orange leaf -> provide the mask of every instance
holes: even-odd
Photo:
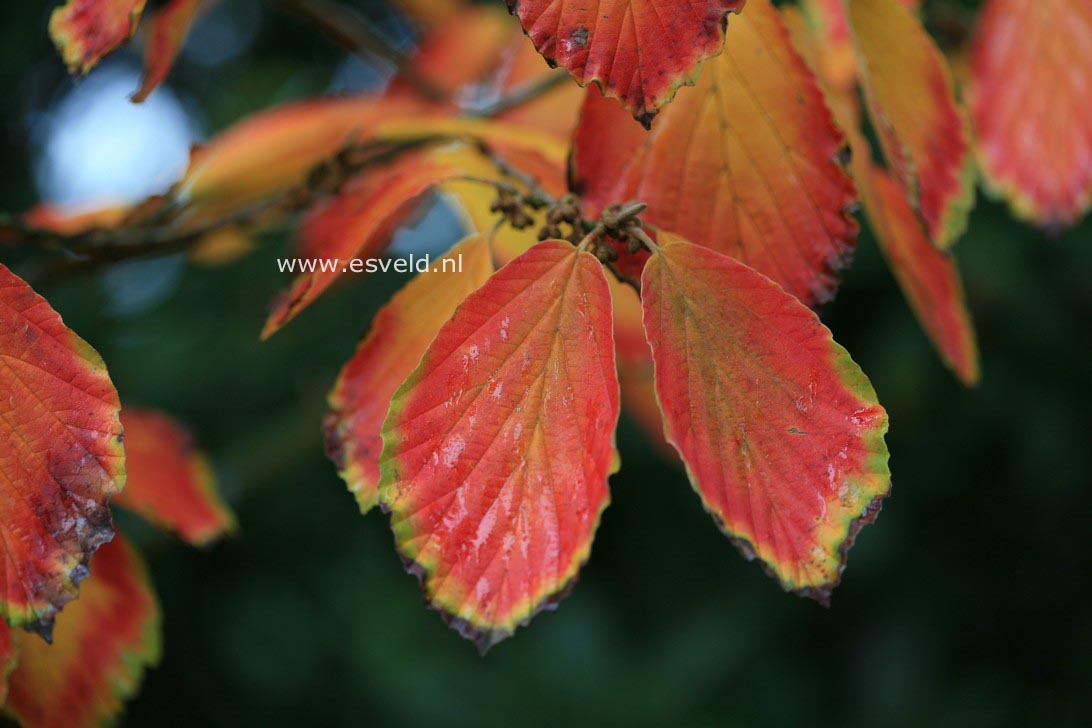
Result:
[[[120,417],[125,430],[127,482],[125,490],[113,502],[128,509],[164,529],[173,531],[193,546],[203,546],[220,536],[235,529],[235,519],[219,494],[214,474],[205,456],[194,448],[189,432],[165,414],[149,410],[126,408]]]
[[[871,119],[885,156],[923,222],[933,244],[942,249],[950,248],[964,231],[973,200],[973,167],[964,115],[955,98],[952,77],[946,61],[917,18],[897,0],[844,0],[860,67],[861,80]]]
[[[469,85],[483,82],[495,70],[505,48],[514,32],[510,19],[496,6],[468,6],[447,21],[437,26],[424,37],[411,61],[413,69],[437,88],[452,95]],[[417,93],[411,85],[395,77],[387,94],[413,96]]]
[[[968,99],[978,138],[978,158],[988,186],[1008,199],[1016,215],[1053,231],[1077,223],[1092,202],[1092,109],[1087,105],[1092,76],[1092,4],[1084,0],[990,0],[982,11],[974,38]]]
[[[132,97],[132,101],[137,103],[141,102],[158,86],[166,79],[188,33],[197,11],[205,0],[172,0],[153,17],[145,49],[144,74],[141,85]]]
[[[416,367],[441,326],[451,318],[457,306],[486,281],[493,271],[488,242],[480,236],[472,236],[453,248],[447,255],[433,263],[433,271],[420,273],[394,296],[377,314],[367,335],[342,370],[328,399],[330,411],[325,420],[327,450],[357,502],[363,514],[378,503],[379,458],[382,448],[381,430],[394,393]],[[445,266],[458,263],[459,269],[449,271]]]
[[[178,185],[181,196],[191,204],[203,205],[209,215],[246,205],[302,183],[306,175],[322,160],[330,158],[351,141],[363,142],[370,138],[370,130],[380,119],[411,113],[422,108],[418,102],[359,96],[311,100],[289,104],[243,119],[192,152],[189,167]]]
[[[430,345],[419,366],[395,394],[383,431],[384,449],[381,461],[380,502],[390,513],[397,546],[421,580],[428,599],[460,633],[486,650],[563,596],[587,558],[600,514],[608,503],[607,478],[618,466],[613,440],[619,409],[608,285],[600,261],[560,240],[540,243],[504,267],[461,304]]]
[[[826,88],[828,102],[840,126],[846,131],[852,150],[851,170],[877,242],[912,309],[943,359],[965,384],[972,385],[979,380],[978,349],[956,262],[952,257],[931,245],[917,216],[906,200],[902,189],[888,174],[873,163],[870,144],[858,128],[859,110],[852,92],[832,86]],[[786,12],[798,48],[813,62],[818,56],[816,37],[802,24],[794,13]]]
[[[660,247],[645,267],[642,282],[644,323],[654,355],[656,390],[665,418],[667,438],[680,452],[693,484],[712,516],[749,559],[757,556],[786,589],[826,602],[840,579],[847,551],[860,528],[874,519],[890,487],[886,444],[887,417],[866,377],[811,311],[768,279],[731,258],[665,233],[660,236]]]
[[[951,256],[935,249],[929,242],[897,183],[883,170],[873,166],[871,183],[860,185],[866,209],[877,240],[901,288],[919,320],[946,364],[968,386],[976,384],[980,377],[978,349],[956,262]]]
[[[680,86],[692,84],[704,60],[721,53],[728,14],[742,11],[747,0],[703,0],[681,3],[676,0],[599,0],[596,4],[566,2],[562,0],[506,0],[510,11],[519,17],[527,34],[550,64],[564,67],[582,87],[595,81],[607,97],[618,99],[646,128],[659,110],[671,100]]]
[[[0,585],[0,613],[10,624],[36,630],[48,639],[56,612],[75,596],[92,554],[114,535],[107,501],[123,487],[125,475],[118,397],[100,355],[68,328],[46,301],[0,264],[0,472],[6,485],[0,496],[0,554],[4,577]]]
[[[160,611],[144,564],[138,553],[120,536],[100,550],[91,562],[91,575],[82,588],[79,600],[70,605],[58,619],[52,646],[23,634],[13,635],[18,644],[18,664],[10,677],[8,701],[4,709],[25,728],[80,728],[109,724],[121,711],[123,702],[137,693],[145,668],[157,663],[160,657]]]
[[[439,183],[461,174],[458,168],[423,156],[404,157],[382,173],[358,177],[336,196],[312,209],[301,227],[301,250],[305,256],[296,263],[313,264],[311,270],[298,273],[288,288],[275,298],[261,335],[266,340],[309,305],[348,270],[352,259],[373,257],[382,251],[394,229],[417,202],[420,196]]]
[[[104,57],[131,39],[136,30],[145,5],[145,0],[69,0],[64,6],[54,9],[50,17],[49,33],[70,72],[85,74]]]
[[[593,217],[607,204],[635,199],[648,203],[647,221],[729,255],[769,276],[810,306],[833,298],[838,282],[838,271],[847,266],[858,230],[850,212],[856,193],[840,158],[846,141],[833,124],[811,72],[794,50],[777,10],[766,0],[751,0],[745,12],[731,22],[724,53],[708,63],[694,90],[685,90],[654,124],[651,135],[631,128],[616,108],[589,92],[574,143],[573,173],[575,190],[583,196]]]
[[[842,0],[803,0],[802,7],[819,37],[816,71],[836,89],[851,89],[857,80],[857,66],[848,24],[842,4]],[[898,0],[901,4],[911,10],[916,11],[921,0]]]

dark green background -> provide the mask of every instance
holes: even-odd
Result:
[[[890,450],[895,489],[876,525],[864,529],[830,611],[784,593],[755,565],[744,561],[703,512],[683,473],[662,462],[627,421],[618,437],[623,460],[589,565],[568,600],[483,658],[423,606],[415,580],[403,572],[381,513],[362,518],[323,452],[319,428],[325,393],[376,309],[402,280],[380,275],[330,294],[268,344],[257,341],[268,299],[283,282],[271,261],[287,245],[285,236],[269,236],[258,254],[222,269],[187,268],[170,298],[138,315],[111,315],[98,274],[42,289],[69,323],[103,354],[124,400],[168,410],[190,424],[214,460],[241,524],[241,536],[198,552],[128,519],[119,520],[149,559],[164,611],[165,656],[123,718],[130,725],[415,724],[779,724],[934,725],[1088,724],[1092,654],[1089,525],[1092,285],[1092,223],[1051,239],[1011,219],[1003,207],[981,199],[958,250],[981,343],[985,379],[978,389],[966,392],[942,368],[897,290],[867,231],[837,301],[822,314],[870,377],[891,416]],[[312,32],[254,0],[230,0],[223,11],[261,19],[254,45],[213,72],[183,61],[171,81],[175,90],[201,109],[210,130],[273,103],[322,91],[343,55]],[[50,3],[5,3],[0,30],[0,97],[3,101],[1,208],[16,211],[34,203],[27,119],[71,88],[44,34]]]

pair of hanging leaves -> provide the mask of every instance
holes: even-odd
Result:
[[[131,39],[136,34],[147,0],[69,0],[66,4],[55,9],[50,17],[49,32],[70,72],[85,75],[103,58]],[[170,0],[151,20],[145,47],[144,78],[131,99],[140,103],[167,77],[192,23],[205,0]]]
[[[128,410],[119,417],[119,398],[97,353],[63,324],[56,312],[25,283],[0,265],[0,390],[4,404],[0,456],[6,488],[0,496],[0,552],[4,576],[0,590],[0,706],[25,726],[98,725],[114,716],[137,688],[144,669],[159,657],[159,609],[140,555],[113,531],[108,504],[111,500],[173,530],[192,543],[203,544],[233,527],[233,519],[216,493],[207,464],[191,447],[187,433],[165,416],[142,410]],[[127,437],[124,455],[121,446],[123,427]],[[8,627],[37,631],[41,637]]]
[[[457,299],[487,276],[487,253],[482,239],[472,237],[451,252],[473,262],[462,274],[423,273],[384,308],[332,393],[328,431],[332,453],[363,511],[378,502],[389,512],[399,551],[420,577],[429,600],[463,634],[486,650],[562,595],[587,557],[600,514],[608,502],[607,478],[619,466],[613,442],[619,404],[610,290],[600,261],[563,240],[541,242],[493,274],[451,312]],[[866,379],[809,309],[764,276],[726,256],[664,233],[644,270],[642,284],[644,327],[656,361],[656,385],[669,440],[677,447],[708,510],[750,557],[758,556],[786,588],[826,600],[844,565],[844,554],[859,527],[873,518],[889,486],[885,445],[886,417]],[[420,306],[421,288],[440,298],[440,312],[401,326]],[[419,362],[390,398],[389,391],[419,357]],[[381,352],[393,349],[401,355],[389,361]]]

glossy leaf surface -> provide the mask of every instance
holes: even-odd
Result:
[[[1086,0],[992,0],[983,6],[974,39],[969,90],[969,106],[976,130],[979,160],[987,185],[1007,198],[1017,215],[1054,231],[1072,225],[1086,212],[1092,199],[1092,108],[1088,103],[1092,80],[1092,4]]]
[[[100,549],[91,564],[91,575],[82,588],[80,597],[59,616],[52,645],[25,634],[13,635],[18,643],[18,665],[10,676],[8,701],[4,709],[26,728],[83,728],[110,724],[121,711],[124,701],[136,694],[146,668],[157,663],[160,657],[160,611],[142,558],[121,536]]]
[[[861,81],[869,113],[885,156],[923,222],[932,243],[943,250],[951,247],[964,230],[973,200],[973,164],[964,114],[956,100],[949,65],[917,18],[897,0],[844,0],[860,68]]]
[[[538,51],[552,64],[564,67],[581,86],[596,82],[607,97],[616,99],[641,122],[647,125],[659,110],[671,100],[679,86],[692,83],[698,74],[702,61],[721,52],[728,13],[740,13],[747,0],[696,0],[690,3],[671,0],[601,0],[591,3],[562,0],[507,0],[510,10],[519,18]]]
[[[563,241],[547,241],[532,248],[496,273],[460,306],[432,343],[418,367],[395,395],[383,432],[380,502],[389,511],[398,549],[422,581],[427,598],[459,632],[486,650],[563,596],[589,554],[594,531],[608,502],[607,477],[618,467],[613,437],[620,407],[612,332],[610,291],[600,261]]]
[[[135,33],[146,2],[142,0],[68,0],[65,5],[57,8],[52,12],[49,23],[49,33],[70,72],[85,74],[104,57],[129,40]]]
[[[108,502],[124,485],[125,475],[118,395],[97,352],[63,324],[59,315],[23,281],[0,264],[0,471],[5,487],[0,493],[0,559],[4,578],[0,583],[0,613],[10,624],[35,629],[48,638],[56,611],[75,596],[92,554],[113,535]]]
[[[597,215],[604,205],[635,199],[649,204],[645,220],[729,255],[771,277],[810,306],[833,298],[839,281],[838,272],[848,264],[858,229],[850,213],[856,192],[840,159],[846,142],[833,123],[811,72],[794,50],[777,10],[766,0],[751,0],[743,13],[731,21],[724,53],[708,62],[695,88],[685,89],[654,123],[651,134],[632,128],[621,112],[593,92],[588,93],[575,139],[573,162],[574,187],[585,198],[589,216]]]
[[[725,255],[665,234],[660,236],[660,252],[652,256],[644,271],[642,288],[645,328],[653,351],[657,397],[664,412],[666,437],[681,453],[693,485],[716,521],[750,559],[757,556],[786,589],[827,602],[844,569],[846,553],[861,526],[873,520],[890,488],[886,443],[887,417],[866,377],[811,311],[767,278]]]
[[[493,271],[489,245],[482,236],[472,236],[432,263],[434,271],[420,273],[394,296],[377,314],[368,333],[342,370],[328,399],[330,410],[325,423],[327,450],[364,514],[378,503],[379,460],[383,445],[381,431],[394,393],[416,367],[441,326],[451,318],[457,306],[486,281]]]
[[[205,456],[194,447],[190,433],[178,423],[163,413],[142,409],[125,408],[121,418],[125,431],[127,481],[126,488],[114,503],[130,510],[158,526],[175,533],[192,545],[202,546],[235,528],[235,519],[220,495],[213,470]]]

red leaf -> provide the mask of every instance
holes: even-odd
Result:
[[[35,629],[48,639],[56,612],[75,597],[92,553],[114,535],[107,501],[123,487],[125,475],[118,395],[97,352],[65,326],[56,312],[24,282],[0,264],[0,439],[0,471],[7,486],[0,494],[0,554],[4,577],[0,585],[0,612],[9,624]]]
[[[219,494],[214,474],[205,456],[194,448],[190,434],[179,424],[164,414],[149,410],[126,408],[121,418],[125,431],[127,482],[125,490],[114,500],[115,504],[126,508],[164,529],[173,531],[192,545],[202,546],[236,527],[234,517]]]
[[[890,487],[886,444],[887,417],[866,377],[809,309],[764,276],[720,253],[662,234],[659,253],[650,258],[641,281],[645,327],[653,350],[657,396],[664,413],[667,438],[678,450],[708,511],[748,558],[758,557],[785,588],[826,603],[844,568],[845,554],[861,526],[872,521]]]
[[[927,239],[918,220],[905,200],[897,183],[883,170],[872,167],[872,180],[868,185],[861,183],[862,195],[877,241],[914,312],[945,362],[965,385],[972,386],[980,379],[978,349],[956,262],[952,257],[934,248]]]
[[[920,220],[907,202],[900,186],[885,171],[873,164],[871,146],[858,128],[859,110],[853,90],[829,84],[825,88],[828,103],[841,127],[845,130],[852,149],[851,170],[876,239],[913,310],[943,359],[965,384],[972,385],[979,380],[978,350],[956,263],[953,258],[935,248],[927,238]],[[791,9],[784,14],[793,29],[794,41],[803,54],[814,63],[820,56],[818,39]]]
[[[107,724],[121,712],[123,702],[137,693],[145,668],[156,664],[160,657],[160,612],[143,560],[123,538],[119,537],[99,550],[91,564],[91,576],[83,586],[79,600],[70,605],[59,618],[52,646],[23,634],[15,634],[19,656],[18,665],[10,676],[8,701],[4,709],[26,728],[79,728]]]
[[[457,630],[484,651],[562,597],[588,556],[600,514],[608,502],[607,478],[618,466],[613,440],[620,406],[611,325],[610,293],[600,262],[563,241],[545,241],[516,258],[461,304],[430,346],[419,366],[395,394],[383,432],[380,502],[390,512],[398,549],[421,579],[428,600]]]
[[[460,169],[425,156],[412,156],[401,159],[384,172],[359,177],[336,196],[312,209],[301,227],[301,249],[307,258],[320,263],[336,262],[331,268],[324,270],[318,265],[314,271],[298,273],[290,286],[275,299],[261,335],[263,339],[268,338],[307,307],[347,270],[351,259],[374,257],[384,248],[394,228],[401,223],[422,195],[436,185],[460,174]]]
[[[457,306],[486,281],[493,271],[488,243],[481,236],[474,236],[462,242],[433,264],[434,271],[421,273],[395,295],[377,314],[367,335],[342,370],[329,397],[330,412],[325,421],[327,450],[364,514],[378,502],[379,459],[382,448],[381,430],[395,392],[416,367],[441,326],[451,318]],[[444,267],[447,261],[458,262],[461,270],[449,271]]]
[[[860,67],[861,80],[870,116],[885,156],[921,218],[932,243],[943,250],[951,247],[964,230],[973,201],[974,170],[963,111],[956,100],[950,71],[946,61],[917,18],[897,0],[844,0]]]
[[[70,72],[85,74],[104,57],[129,40],[135,32],[145,5],[145,0],[69,0],[64,6],[56,8],[51,14],[48,31]]]
[[[721,53],[728,13],[740,13],[747,0],[702,0],[681,3],[676,0],[599,0],[596,4],[567,2],[563,0],[507,0],[510,11],[519,17],[527,34],[550,64],[563,66],[581,86],[596,82],[608,98],[615,98],[646,127],[658,111],[671,100],[680,86],[692,84],[699,72],[702,61]]]
[[[141,102],[166,79],[188,33],[197,11],[205,0],[172,0],[153,17],[145,49],[144,74],[141,85],[132,97],[132,101],[137,103]]]
[[[5,621],[0,620],[0,706],[6,705],[9,676],[16,666],[18,659],[17,648],[15,644],[15,636]]]
[[[838,273],[850,259],[858,227],[849,212],[856,195],[840,157],[846,141],[832,122],[812,73],[794,50],[777,10],[766,0],[752,0],[743,14],[731,21],[724,53],[708,63],[695,89],[685,91],[658,117],[650,135],[632,127],[617,108],[589,92],[574,141],[573,172],[575,190],[582,194],[593,218],[608,204],[633,199],[649,203],[645,219],[702,245],[724,252],[769,276],[810,306],[832,299],[838,284]]]
[[[1016,215],[1053,231],[1077,223],[1092,202],[1092,110],[1087,104],[1092,72],[1092,4],[1084,0],[992,0],[982,9],[973,43],[969,105],[978,137],[978,156],[987,184],[1008,199]]]

